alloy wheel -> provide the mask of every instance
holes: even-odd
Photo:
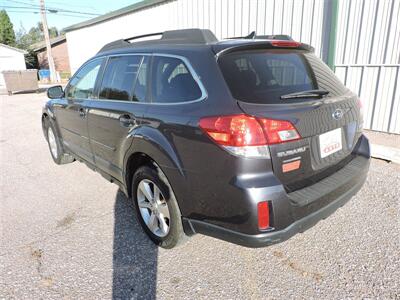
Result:
[[[50,149],[52,153],[54,158],[57,159],[58,157],[57,144],[55,136],[51,127],[49,127],[48,130],[48,141],[50,148]]]
[[[143,179],[138,185],[137,192],[137,198],[139,210],[143,220],[146,225],[150,231],[154,234],[159,237],[164,237],[168,234],[170,226],[170,215],[168,207],[166,200],[164,196],[157,185],[152,181],[147,179]]]

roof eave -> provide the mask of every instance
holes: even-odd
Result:
[[[25,55],[29,53],[28,52],[22,49],[17,48],[4,44],[0,43],[0,46],[2,46],[11,50],[13,50],[17,52],[21,53]]]
[[[177,0],[145,0],[128,6],[108,13],[94,18],[86,21],[69,26],[63,29],[64,32],[69,32],[83,28],[91,26],[122,16],[144,9],[166,2],[175,1]]]

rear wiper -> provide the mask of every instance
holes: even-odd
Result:
[[[298,92],[288,94],[280,96],[280,99],[287,99],[302,98],[306,98],[310,97],[319,98],[329,94],[329,91],[318,89],[316,90],[309,90]]]

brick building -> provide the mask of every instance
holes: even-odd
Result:
[[[64,36],[60,36],[50,40],[51,44],[52,51],[52,55],[54,60],[56,71],[60,73],[61,77],[70,77],[70,69],[68,51],[66,37]],[[48,64],[46,46],[44,41],[35,44],[30,47],[36,54],[38,59],[39,69],[47,69],[49,68]]]

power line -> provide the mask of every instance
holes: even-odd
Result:
[[[65,13],[78,14],[92,16],[99,16],[99,14],[96,14],[81,12],[66,10],[62,9],[52,8],[48,7],[50,8],[45,8],[45,10],[51,13],[59,13],[57,12]],[[31,10],[40,12],[40,8],[24,6],[2,6],[4,5],[0,6],[0,7],[10,9],[8,8],[14,9]]]
[[[56,13],[52,13],[52,15],[57,16],[65,16],[78,18],[82,18],[86,19],[91,17],[88,16],[74,15],[70,14]],[[10,12],[20,14],[20,13],[25,14],[38,14],[41,12],[37,11],[33,11],[11,10],[7,10],[7,12]]]
[[[56,4],[54,5],[61,6],[66,6],[74,8],[86,8],[94,11],[98,11],[97,10],[95,7],[86,5],[68,4],[64,3],[66,2],[52,1],[47,1],[47,3]],[[5,1],[17,3],[22,4],[24,4],[35,7],[40,7],[36,4],[31,3],[35,1],[31,0],[26,0],[32,2],[30,3],[22,1],[14,0],[5,0]]]
[[[100,16],[100,14],[93,13],[66,9],[54,7],[47,6],[45,9],[48,11],[57,11],[69,13],[73,13],[85,15]],[[20,4],[29,5],[27,6],[22,6],[16,7],[8,6],[11,8],[27,8],[32,9],[30,8],[35,8],[40,10],[40,6],[22,1],[14,0],[7,0],[7,1]]]
[[[96,10],[96,8],[92,6],[84,5],[71,4],[67,4],[69,8],[70,7],[85,8],[93,10],[97,11]],[[51,1],[47,1],[47,3],[62,5],[66,5],[66,3],[65,2]]]
[[[82,5],[66,3],[64,0],[64,2],[58,1],[49,0],[45,2],[47,3],[54,4],[62,6],[68,5],[66,6],[71,7],[87,8],[92,10],[96,10],[96,8],[92,6],[86,5]],[[36,1],[34,0],[25,0],[30,2],[31,3],[25,2],[23,3],[25,3],[29,5],[34,5],[36,4],[32,4]],[[4,0],[6,1],[13,2],[13,0]],[[20,1],[21,2],[22,4],[22,1]]]

